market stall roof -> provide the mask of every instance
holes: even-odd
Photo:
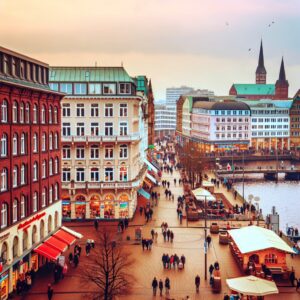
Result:
[[[157,181],[151,174],[147,173],[146,176],[148,178],[155,184],[157,184]]]
[[[44,243],[42,243],[37,247],[33,250],[40,255],[52,260],[57,260],[61,253],[61,251],[52,247],[51,246]]]
[[[198,188],[192,191],[192,192],[194,196],[195,196],[198,201],[205,201],[203,200],[211,201],[215,201],[216,199],[209,191],[203,188]]]
[[[151,170],[155,172],[156,173],[160,172],[159,171],[153,164],[146,159],[144,159],[144,161],[148,167],[148,170]]]
[[[256,226],[247,226],[239,229],[229,230],[228,232],[232,238],[242,254],[253,252],[266,249],[273,248],[286,252],[290,253],[294,253],[291,247],[279,237],[276,233],[271,230]]]
[[[226,282],[229,288],[232,290],[247,296],[263,296],[273,294],[278,294],[279,292],[275,282],[267,280],[253,276],[245,276],[247,277],[242,277],[230,279],[226,279]]]
[[[137,192],[141,195],[148,200],[150,199],[150,194],[147,192],[142,188],[140,188]]]
[[[58,239],[53,236],[52,236],[46,240],[45,241],[44,243],[49,246],[50,246],[55,249],[56,249],[61,252],[63,252],[67,250],[68,246],[68,244]]]

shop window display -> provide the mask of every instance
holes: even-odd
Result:
[[[68,196],[62,196],[62,217],[63,219],[67,219],[71,218],[71,206],[70,197]]]
[[[129,199],[128,195],[124,193],[125,194],[121,194],[118,200],[119,200],[119,216],[120,218],[124,218],[129,216],[129,211],[128,207]]]
[[[90,199],[90,218],[92,219],[96,218],[100,218],[100,200],[99,196],[95,195],[93,195]]]
[[[115,213],[114,200],[115,198],[113,194],[107,194],[104,198],[104,218],[106,218],[111,219],[115,217]]]
[[[83,219],[85,218],[86,210],[86,200],[84,196],[80,195],[79,194],[76,198],[75,203],[75,210],[76,218],[79,219]]]

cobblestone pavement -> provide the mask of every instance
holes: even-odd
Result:
[[[132,268],[132,273],[135,277],[135,281],[132,294],[118,298],[124,300],[134,299],[138,300],[156,299],[168,299],[164,297],[152,296],[151,282],[154,276],[163,280],[168,276],[171,282],[171,291],[169,299],[173,299],[180,300],[189,295],[190,299],[203,299],[207,300],[212,299],[223,299],[224,293],[229,291],[228,290],[224,279],[240,276],[242,275],[227,246],[218,244],[218,235],[212,235],[212,243],[208,251],[208,266],[216,261],[220,262],[220,266],[222,281],[222,292],[219,294],[213,294],[210,289],[209,282],[204,280],[204,230],[198,226],[205,225],[200,222],[184,222],[181,226],[176,214],[177,200],[177,196],[183,193],[182,186],[174,186],[173,181],[173,177],[179,179],[179,174],[176,170],[172,176],[164,172],[163,179],[169,180],[171,184],[170,188],[175,195],[175,201],[173,202],[165,199],[162,187],[156,189],[160,190],[161,198],[154,210],[153,220],[146,224],[144,218],[138,214],[135,217],[128,230],[119,236],[122,246],[131,253],[135,260],[135,264]],[[86,294],[92,287],[82,283],[80,276],[82,271],[80,263],[78,269],[71,268],[65,278],[60,282],[53,286],[55,292],[53,300],[62,300],[68,299],[77,300],[86,298]],[[40,300],[47,299],[46,295],[47,285],[53,278],[52,273],[43,272],[45,273],[40,275],[29,294],[19,299]],[[159,232],[158,242],[154,244],[151,251],[143,251],[141,245],[134,244],[134,231],[137,226],[142,226],[144,234],[149,235],[152,228]],[[163,269],[161,258],[163,253],[176,254],[180,256],[184,254],[187,260],[184,270],[180,271],[176,269],[167,270]],[[81,242],[84,247],[84,243],[87,238],[92,238],[96,239],[96,233],[93,227],[88,223],[66,225],[82,233],[85,236]],[[266,299],[272,299],[277,300],[281,299],[290,300],[300,299],[300,294],[295,292],[295,288],[285,287],[281,287],[279,295],[266,297]],[[160,226],[162,222],[167,222],[175,236],[173,243],[164,242],[163,239]],[[298,271],[295,276],[300,277],[300,262],[299,258],[289,259],[289,265],[293,265]],[[195,294],[194,278],[198,273],[201,278],[200,294]],[[110,227],[116,230],[116,224],[112,223]],[[89,259],[83,255],[81,261]],[[126,236],[130,236],[130,241],[126,241]]]

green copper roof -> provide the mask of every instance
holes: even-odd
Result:
[[[137,87],[137,91],[141,91],[144,92],[145,95],[147,95],[148,91],[146,80],[147,80],[146,77],[147,76],[143,76],[141,75],[136,77]]]
[[[52,82],[130,82],[134,83],[134,81],[128,74],[123,67],[51,67],[49,73],[49,81]]]
[[[274,95],[275,93],[275,85],[273,84],[233,84],[236,90],[238,95]]]

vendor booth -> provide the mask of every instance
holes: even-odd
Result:
[[[286,256],[287,253],[294,253],[291,247],[285,242],[274,232],[270,230],[256,226],[248,226],[239,229],[229,230],[228,232],[231,239],[230,246],[231,252],[241,268],[242,269],[250,274],[258,274],[263,276],[267,275],[280,274],[284,275],[287,271]],[[261,274],[268,270],[268,274]]]

